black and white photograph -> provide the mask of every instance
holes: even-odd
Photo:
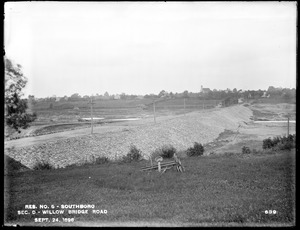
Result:
[[[4,143],[3,226],[38,227],[292,227],[296,225],[295,165],[296,159],[297,5],[297,1],[239,1],[204,2],[196,1],[111,2],[91,1],[17,1],[4,3],[3,27],[4,100]]]

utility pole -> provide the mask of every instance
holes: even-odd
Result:
[[[91,134],[93,134],[93,104],[96,104],[92,101],[92,97],[91,96],[91,100],[88,104],[92,105],[91,106]]]
[[[155,108],[155,99],[153,99],[153,105],[154,119],[155,124],[156,123],[156,119]]]
[[[184,98],[184,116],[186,113],[186,98]]]
[[[288,127],[287,132],[287,136],[289,136],[289,115],[287,116],[288,120],[288,125],[287,123]]]

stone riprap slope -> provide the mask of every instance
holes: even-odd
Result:
[[[32,146],[14,149],[6,152],[6,154],[30,168],[32,168],[37,161],[45,160],[55,167],[64,167],[71,164],[80,164],[86,161],[91,161],[97,157],[101,156],[105,156],[111,159],[116,159],[128,153],[131,144],[133,144],[142,151],[145,158],[153,151],[157,148],[167,144],[171,144],[178,150],[184,150],[192,146],[196,142],[203,144],[213,141],[222,132],[226,129],[231,130],[236,130],[239,125],[245,125],[244,121],[249,121],[252,115],[252,111],[248,108],[241,105],[231,107],[216,109],[191,113],[160,122],[133,127],[124,128],[121,132],[115,132],[82,136],[69,138]]]

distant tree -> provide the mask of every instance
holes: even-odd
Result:
[[[81,96],[77,93],[75,93],[71,95],[69,99],[72,101],[76,101],[81,99]]]
[[[158,95],[159,98],[164,96],[168,93],[164,90],[160,91],[160,93]]]
[[[189,97],[189,93],[186,89],[182,94],[183,98],[188,98]]]
[[[56,95],[52,95],[54,96],[51,96],[49,100],[52,102],[55,102],[56,100]]]
[[[229,89],[231,88],[228,88],[226,89],[227,93],[233,92]]]
[[[34,96],[35,95],[29,95],[28,98],[28,103],[35,105],[36,104],[36,100]]]
[[[110,96],[108,92],[105,92],[104,95],[105,97],[109,97]]]
[[[75,93],[70,96],[73,98],[81,98],[81,96],[77,93]]]
[[[124,99],[122,100],[126,99],[126,94],[125,93],[121,93],[120,95],[120,99]]]
[[[169,94],[170,98],[173,98],[174,96],[173,92],[170,92]]]
[[[268,90],[267,91],[268,95],[269,93],[271,97],[280,97],[282,94],[282,89],[280,88],[276,88],[272,86],[269,86]]]
[[[33,114],[26,113],[27,108],[28,108],[26,99],[21,99],[21,96],[23,96],[22,90],[26,85],[27,79],[24,75],[21,70],[22,66],[18,64],[13,64],[11,60],[5,58],[5,119],[7,126],[11,127],[20,132],[20,128],[25,128],[29,127],[29,123],[35,120],[37,116],[34,112]]]
[[[270,93],[271,92],[276,90],[274,86],[269,86],[267,91]]]

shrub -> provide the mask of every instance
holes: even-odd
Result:
[[[272,145],[275,146],[279,143],[281,142],[281,138],[279,137],[274,137],[272,141]]]
[[[242,151],[243,154],[250,154],[251,152],[250,148],[245,146],[243,146]]]
[[[272,140],[271,138],[265,139],[263,141],[263,148],[264,150],[268,149],[277,150],[290,150],[295,147],[295,138],[296,138],[295,134],[293,135],[289,134],[291,135],[279,137],[274,137]]]
[[[269,149],[273,147],[273,143],[271,138],[266,138],[268,139],[264,139],[263,142],[263,149]]]
[[[291,150],[293,147],[293,143],[289,142],[285,142],[285,143],[280,142],[276,147],[274,150]]]
[[[55,168],[48,162],[46,162],[42,160],[43,161],[39,161],[34,165],[33,169],[36,170],[49,170]]]
[[[160,156],[164,158],[171,158],[175,155],[173,154],[176,153],[176,149],[171,145],[164,145],[161,149],[161,154]]]
[[[159,156],[163,157],[164,158],[172,158],[177,151],[172,145],[165,145],[161,147],[154,150],[151,154],[151,158],[153,159]]]
[[[125,157],[124,155],[123,157],[123,161],[126,162],[138,161],[139,160],[142,158],[141,151],[142,150],[136,149],[138,148],[134,145],[132,145],[130,146],[130,150]]]
[[[187,156],[191,157],[192,156],[199,156],[203,155],[204,151],[204,146],[203,148],[202,144],[195,142],[194,145],[194,147],[191,147],[187,149]]]
[[[104,164],[109,162],[109,159],[106,157],[97,157],[95,161],[95,164]]]
[[[280,142],[277,147],[278,149],[283,150],[290,150],[295,147],[295,135],[289,135],[288,137],[284,136],[282,137]]]

